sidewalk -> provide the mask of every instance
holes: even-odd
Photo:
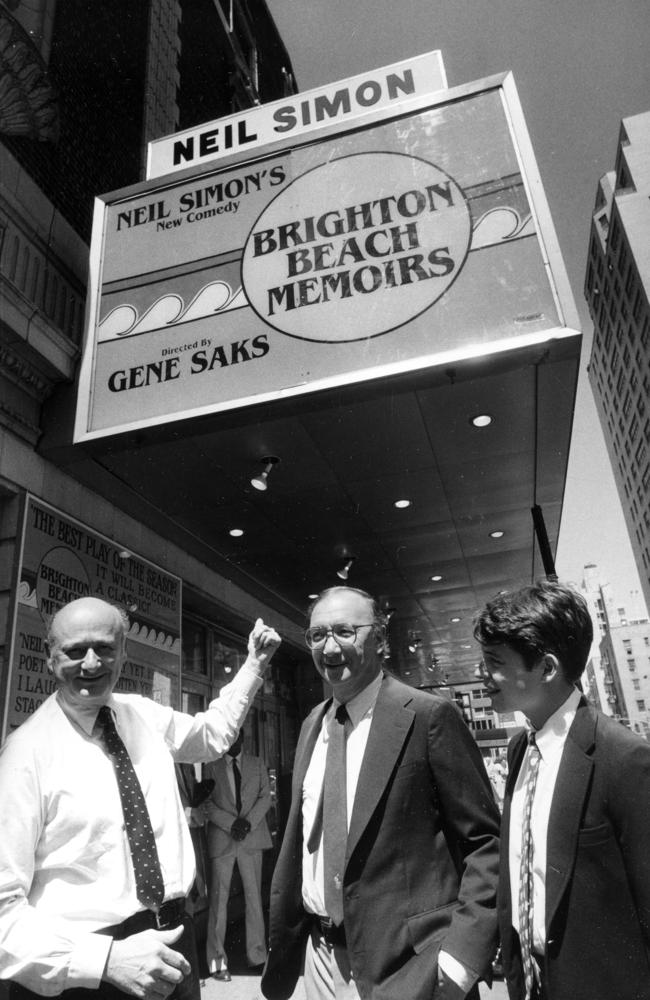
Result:
[[[207,979],[201,991],[202,1000],[263,1000],[260,988],[260,975],[252,976],[245,973],[239,974],[233,970],[231,983],[218,982],[212,979]],[[496,980],[491,991],[483,983],[480,987],[481,1000],[508,1000],[506,986],[502,980]],[[293,1000],[306,1000],[301,979],[293,996]],[[394,1000],[409,1000],[405,996]]]
[[[226,983],[207,977],[201,981],[205,983],[201,990],[201,1000],[264,1000],[260,987],[261,974],[252,975],[247,967],[244,949],[244,933],[243,920],[235,919],[229,924],[226,947],[230,962],[231,982]],[[479,988],[481,1000],[508,1000],[507,989],[502,979],[496,979],[491,990],[483,983]],[[293,1000],[306,1000],[302,980],[299,980],[296,990],[293,995]],[[201,958],[202,974],[207,973],[204,948],[202,944],[199,953]],[[396,997],[395,1000],[409,1000],[409,997]],[[204,926],[198,934],[204,933]]]

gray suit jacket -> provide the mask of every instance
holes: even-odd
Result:
[[[344,882],[344,921],[348,951],[358,990],[363,1000],[431,1000],[437,973],[437,956],[441,947],[481,975],[489,975],[496,939],[495,895],[497,878],[499,817],[481,756],[457,708],[445,699],[411,688],[389,676],[384,678],[376,704],[350,821]],[[291,997],[299,975],[310,922],[302,904],[302,785],[328,702],[316,708],[303,724],[296,753],[290,813],[272,883],[270,906],[270,950],[261,986],[264,995],[275,1000]]]
[[[230,766],[225,757],[204,765],[204,778],[214,778],[215,786],[204,806],[209,823],[207,832],[208,852],[211,858],[224,856],[242,849],[249,851],[259,851],[272,847],[272,841],[266,819],[266,815],[271,805],[270,788],[266,766],[260,758],[243,753],[240,758],[242,780],[241,789],[242,807],[241,816],[251,823],[251,831],[242,842],[235,841],[229,833],[237,814],[234,796],[230,786],[227,770]]]

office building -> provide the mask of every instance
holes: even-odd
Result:
[[[650,136],[650,115],[650,111],[622,119],[614,169],[600,179],[591,227],[585,293],[594,325],[593,345],[589,366],[589,375],[629,534],[642,585],[646,605],[650,605]]]

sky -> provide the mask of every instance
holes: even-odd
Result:
[[[584,336],[572,440],[556,563],[559,577],[580,584],[584,564],[597,563],[604,581],[611,582],[619,606],[639,600],[641,586],[586,371],[593,329],[583,292],[591,216],[599,178],[614,167],[621,118],[650,110],[650,9],[644,0],[512,0],[336,0],[266,0],[292,61],[299,89],[306,90],[435,49],[441,50],[449,87],[508,71],[513,73],[579,315]]]

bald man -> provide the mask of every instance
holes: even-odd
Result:
[[[58,688],[8,739],[0,754],[0,793],[4,829],[0,845],[0,979],[9,980],[10,1000],[39,996],[68,995],[70,1000],[98,996],[124,1000],[124,993],[148,1000],[198,1000],[200,993],[192,922],[184,914],[184,899],[194,879],[194,854],[175,778],[174,763],[213,760],[223,755],[235,739],[280,638],[258,618],[249,637],[246,663],[205,712],[192,717],[137,695],[113,693],[124,663],[127,621],[118,608],[90,596],[64,606],[51,621],[46,645],[48,666]],[[132,843],[133,816],[122,787],[125,770],[137,793],[148,832],[140,835],[147,867],[155,868],[154,889],[142,890],[141,864]]]

